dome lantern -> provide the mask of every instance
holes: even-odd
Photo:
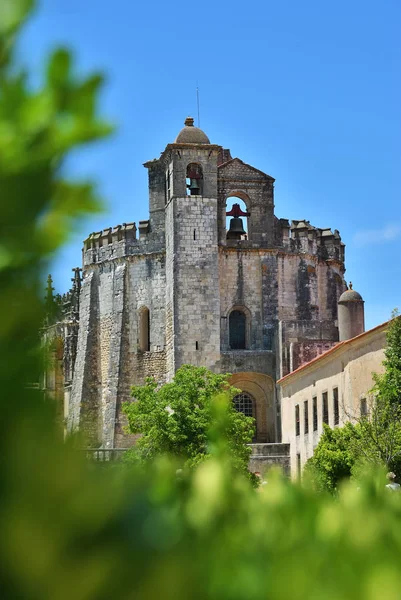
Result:
[[[174,143],[179,144],[183,143],[186,144],[210,144],[210,141],[206,134],[200,129],[194,126],[194,119],[191,117],[187,117],[184,123],[185,125],[183,129],[179,133],[176,138]]]

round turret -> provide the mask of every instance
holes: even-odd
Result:
[[[188,116],[185,121],[185,126],[179,133],[174,143],[197,144],[210,144],[210,141],[206,134],[200,129],[194,126],[194,119]]]
[[[348,340],[364,332],[365,331],[364,314],[364,301],[361,295],[357,291],[352,289],[352,283],[350,283],[349,289],[344,292],[340,297],[338,303],[338,315],[339,337],[340,341]]]

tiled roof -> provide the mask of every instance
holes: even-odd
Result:
[[[314,365],[320,361],[324,360],[327,356],[331,354],[335,354],[339,349],[349,345],[354,342],[376,331],[387,327],[388,321],[381,324],[350,339],[339,342],[334,346],[325,352],[308,362],[302,365],[295,370],[289,373],[277,381],[278,385],[286,381],[293,376],[303,371],[312,365]]]

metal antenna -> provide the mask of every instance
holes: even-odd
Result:
[[[198,84],[196,88],[197,100],[197,106],[198,122],[198,126],[200,129],[200,110],[199,95],[199,91]]]

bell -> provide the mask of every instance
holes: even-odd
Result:
[[[241,218],[237,217],[234,217],[230,219],[230,227],[227,233],[227,239],[229,239],[240,240],[242,235],[243,235],[247,234],[243,227],[243,222]]]
[[[197,179],[193,178],[191,178],[190,183],[187,187],[189,188],[191,196],[192,195],[199,195],[200,193],[200,187]]]

